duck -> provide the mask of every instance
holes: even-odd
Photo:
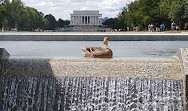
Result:
[[[90,47],[82,48],[82,51],[85,56],[85,57],[100,58],[112,58],[113,54],[112,50],[108,47],[108,45],[109,37],[105,37],[103,42],[104,44],[104,48],[100,47]]]

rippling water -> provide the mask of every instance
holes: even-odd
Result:
[[[98,46],[103,47],[103,42],[101,41],[0,41],[0,47],[2,47],[6,49],[12,56],[13,57],[51,57],[74,58],[82,58],[83,56],[81,51],[81,47],[92,46]],[[171,57],[181,48],[188,48],[188,41],[109,41],[109,47],[113,50],[114,56],[114,58],[128,58],[133,57],[137,58],[140,57],[144,58],[145,57],[158,58],[162,58],[166,57],[167,58]]]

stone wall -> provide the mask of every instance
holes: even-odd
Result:
[[[184,97],[184,101],[185,103],[183,104],[187,104],[186,107],[188,111],[188,103],[187,105],[188,101],[188,49],[185,49],[181,48],[180,50],[176,55],[177,58],[179,59],[181,67],[183,79],[184,93],[185,93]]]
[[[3,72],[3,68],[5,60],[10,56],[8,52],[3,48],[0,48],[0,104],[2,104],[2,84]],[[1,107],[0,109],[1,111]]]
[[[4,64],[5,60],[10,56],[8,52],[3,48],[0,48],[0,78],[3,74],[2,75],[2,71]]]
[[[174,34],[170,35],[166,34],[157,35],[153,34],[145,34],[147,35],[139,34],[135,34],[137,35],[131,34],[107,34],[103,33],[105,34],[85,34],[81,35],[73,34],[68,34],[62,35],[64,34],[56,35],[57,34],[38,35],[26,34],[28,35],[20,34],[22,35],[17,34],[11,35],[12,34],[5,35],[7,34],[0,35],[0,41],[102,41],[104,37],[110,37],[110,40],[113,41],[188,41],[188,35],[184,35]]]
[[[181,69],[179,63],[179,61],[175,59],[165,60],[124,60],[102,59],[16,59],[12,58],[12,59],[7,60],[4,66],[4,72],[6,72],[6,75],[23,76],[30,76],[51,77],[103,77],[118,77],[127,78],[131,77],[138,78],[148,78],[165,79],[180,80],[184,79],[182,77]]]

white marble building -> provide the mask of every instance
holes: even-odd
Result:
[[[102,15],[101,13],[100,15],[98,10],[82,10],[82,11],[77,10],[72,12],[74,13],[70,15],[71,17],[70,25],[74,26],[83,25],[88,25],[97,26],[102,25]]]

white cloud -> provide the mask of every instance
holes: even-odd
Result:
[[[65,20],[66,19],[70,19],[70,14],[73,13],[73,10],[99,10],[103,17],[116,17],[121,10],[124,6],[131,1],[135,1],[133,0],[94,0],[96,1],[92,0],[22,0],[26,6],[34,7],[35,8],[39,11],[44,13],[45,14],[51,14],[55,16],[57,20],[58,19],[61,18]]]

